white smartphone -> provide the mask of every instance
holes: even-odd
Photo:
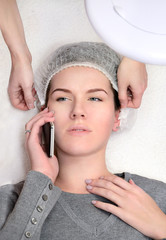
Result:
[[[44,124],[42,128],[43,130],[43,139],[45,147],[45,150],[48,157],[53,157],[54,153],[54,124],[53,122],[49,122],[45,124],[45,126]]]

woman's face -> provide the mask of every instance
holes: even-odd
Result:
[[[112,130],[115,130],[118,123],[118,114],[114,108],[113,92],[112,92],[109,81],[103,73],[95,69],[87,67],[70,67],[60,72],[53,77],[49,94],[48,103],[49,110],[55,110],[55,140],[57,148],[57,152],[68,154],[71,156],[83,156],[97,153],[105,151],[108,140]]]

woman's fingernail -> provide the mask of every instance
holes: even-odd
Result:
[[[89,190],[93,189],[91,188],[93,187],[89,185],[88,184],[86,188]]]
[[[87,179],[84,181],[88,184],[92,182],[92,180],[91,179]]]
[[[96,204],[96,201],[94,200],[92,200],[92,204]]]
[[[135,184],[133,180],[130,178],[129,181],[130,184]]]
[[[49,111],[54,114],[56,112],[53,110]]]

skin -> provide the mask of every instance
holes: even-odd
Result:
[[[54,171],[50,171],[49,175],[54,182],[64,190],[71,191],[87,192],[84,181],[88,176],[98,177],[102,174],[106,175],[109,174],[105,164],[105,150],[108,139],[112,130],[117,131],[116,127],[119,125],[118,112],[115,114],[113,99],[113,94],[111,89],[109,80],[104,75],[98,71],[90,68],[80,67],[76,67],[74,68],[69,68],[54,76],[52,82],[48,104],[49,109],[54,111],[55,119],[55,136],[60,169],[57,180]],[[47,108],[46,112],[42,112],[36,116],[26,125],[26,129],[32,129],[31,134],[27,133],[27,147],[29,151],[32,164],[32,169],[40,169],[41,173],[52,166],[45,167],[46,161],[49,165],[49,159],[45,156],[42,167],[41,161],[36,159],[39,159],[37,150],[43,148],[35,142],[41,143],[37,135],[40,134],[40,127],[47,121],[52,121],[54,120],[52,112],[47,112]],[[81,133],[76,136],[68,133],[69,128],[79,125],[87,128],[89,130],[84,134]],[[71,94],[64,91],[56,91],[52,93],[54,90],[60,88],[70,90]],[[91,80],[86,87],[85,83],[85,79],[89,79]],[[80,163],[84,169],[80,175]],[[71,178],[73,170],[77,174],[72,178]],[[105,124],[105,128],[101,128],[101,124]],[[94,91],[94,89],[103,89],[100,91]],[[75,178],[79,178],[76,185]],[[43,155],[43,150],[39,153]],[[103,99],[100,102],[98,98]],[[97,137],[101,135],[101,139]],[[68,142],[68,144],[64,144],[64,142]],[[93,169],[95,165],[97,169]],[[94,125],[96,125],[94,130],[93,131]],[[63,98],[58,100],[61,96]],[[95,129],[98,129],[97,133]],[[97,85],[96,82],[98,78]],[[103,82],[105,83],[103,87]]]
[[[108,172],[105,162],[105,153],[107,142],[112,131],[116,131],[119,124],[118,116],[120,111],[115,111],[113,99],[113,94],[107,78],[100,72],[92,68],[82,67],[72,67],[64,70],[54,76],[52,80],[48,103],[48,107],[37,115],[27,123],[26,129],[31,129],[31,133],[26,133],[26,145],[31,162],[32,170],[38,171],[50,177],[54,184],[59,187],[64,191],[75,193],[94,193],[107,198],[117,204],[117,206],[108,203],[104,203],[97,201],[92,203],[96,207],[112,213],[145,235],[155,239],[163,239],[166,235],[166,216],[160,209],[151,197],[148,195],[131,180],[128,182]],[[49,159],[43,151],[40,140],[41,127],[44,123],[54,121],[55,127],[55,136],[57,156]],[[76,127],[86,130],[87,131],[76,131]]]
[[[33,78],[34,78],[33,73],[31,62],[32,62],[32,57],[26,42],[23,25],[17,5],[16,0],[0,0],[0,28],[5,41],[9,49],[11,56],[11,60],[12,64],[8,88],[8,92],[11,103],[15,108],[26,111],[27,110],[34,108],[35,94],[35,90],[33,86],[34,83]],[[145,64],[132,60],[126,57],[123,57],[120,65],[118,71],[119,97],[121,103],[121,107],[125,108],[126,107],[137,108],[140,106],[143,94],[147,86],[147,76]],[[132,97],[128,97],[128,88],[132,93]]]
[[[141,63],[128,58],[124,57],[121,62],[119,66],[117,74],[118,80],[118,91],[119,99],[121,104],[121,108],[127,108],[125,107],[132,108],[139,108],[141,104],[142,99],[145,89],[146,91],[148,81],[145,63]]]
[[[23,26],[17,5],[16,0],[0,0],[0,28],[4,39],[7,45],[10,52],[12,65],[11,70],[9,81],[8,90],[9,97],[11,102],[14,107],[25,111],[34,108],[35,95],[35,91],[33,85],[34,84],[33,79],[33,73],[31,64],[32,60],[31,54],[28,48],[25,37],[24,32]]]
[[[96,194],[102,196],[112,201],[118,205],[116,206],[98,201],[92,202],[96,207],[102,209],[111,213],[117,216],[125,222],[132,226],[145,235],[153,239],[163,239],[166,235],[166,216],[159,208],[153,199],[147,194],[130,179],[129,182],[125,182],[123,179],[119,178],[114,175],[105,177],[101,177],[101,179],[96,179],[94,180],[90,179],[86,180],[88,192]]]

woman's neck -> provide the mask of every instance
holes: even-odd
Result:
[[[66,192],[77,193],[89,193],[86,189],[85,179],[95,179],[100,177],[101,176],[105,176],[110,174],[108,170],[107,169],[105,161],[105,157],[102,153],[97,155],[89,156],[76,157],[66,156],[68,157],[62,156],[58,157],[59,161],[59,168],[60,168],[58,176],[55,182],[55,185],[59,187],[62,190]]]

